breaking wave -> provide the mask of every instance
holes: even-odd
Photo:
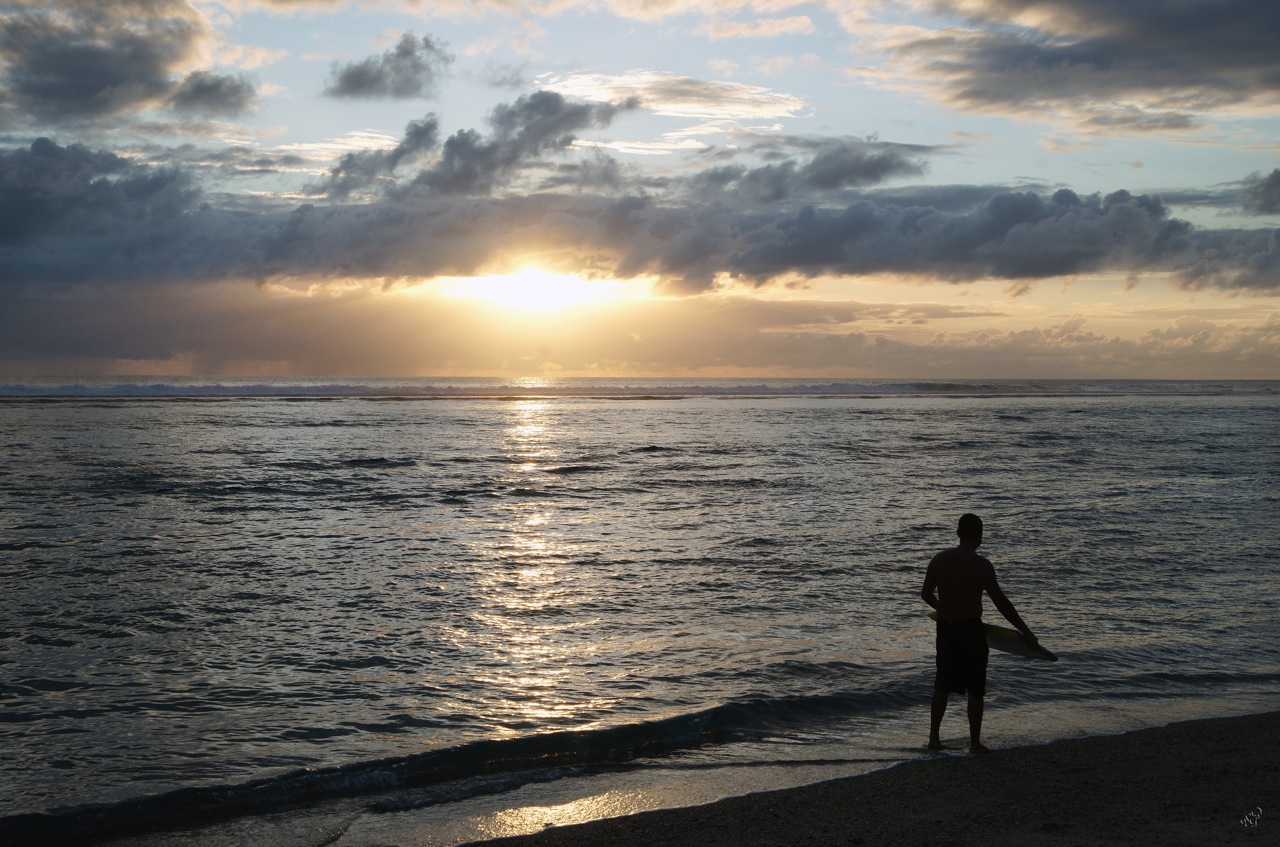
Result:
[[[370,811],[395,811],[407,801],[392,794],[403,789],[432,787],[439,802],[460,800],[470,795],[508,790],[525,784],[581,775],[585,770],[622,767],[641,757],[653,757],[701,745],[728,743],[885,708],[901,707],[913,699],[908,686],[896,691],[796,696],[731,703],[682,715],[605,728],[562,731],[472,742],[418,754],[349,763],[334,767],[309,768],[237,784],[190,787],[151,796],[0,818],[0,843],[20,847],[135,834],[287,810],[334,798],[371,797]],[[422,797],[409,801],[421,806]]]

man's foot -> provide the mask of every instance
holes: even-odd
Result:
[[[990,752],[989,748],[986,747],[980,743],[974,743],[970,745],[968,752],[972,754],[979,755]]]
[[[927,749],[938,751],[948,749],[941,743],[940,739],[935,738],[931,738],[926,745]]]

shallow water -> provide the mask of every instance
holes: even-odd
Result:
[[[1274,708],[1280,701],[1280,647],[1273,635],[1280,576],[1273,553],[1280,538],[1280,400],[1273,389],[1219,395],[1192,383],[1175,392],[958,392],[711,394],[616,396],[469,397],[259,396],[11,398],[0,402],[0,573],[9,598],[0,613],[4,668],[0,816],[150,796],[181,787],[243,785],[268,777],[278,794],[298,768],[348,768],[322,788],[327,797],[382,790],[396,780],[436,786],[441,750],[458,778],[500,761],[499,773],[524,774],[551,754],[599,761],[665,753],[647,765],[657,771],[689,758],[722,767],[814,757],[854,771],[902,756],[931,684],[932,637],[917,591],[929,556],[952,541],[956,515],[975,510],[988,522],[983,552],[995,562],[1005,590],[1060,663],[993,659],[989,732],[1026,742],[1200,715]]]

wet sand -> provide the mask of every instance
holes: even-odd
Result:
[[[599,847],[619,845],[686,845],[696,847],[787,847],[791,845],[982,845],[990,847],[1133,845],[1158,847],[1280,844],[1280,712],[1252,716],[1194,721],[1115,736],[1067,740],[1043,746],[993,751],[980,757],[942,755],[881,771],[800,788],[733,798],[704,806],[656,811],[546,830],[536,834],[482,842],[489,847]]]

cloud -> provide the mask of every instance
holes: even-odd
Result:
[[[275,149],[305,157],[310,161],[318,163],[317,172],[327,171],[330,163],[352,152],[364,152],[372,150],[388,150],[393,148],[400,142],[396,136],[379,130],[369,129],[346,130],[341,136],[323,140],[290,142],[280,145]]]
[[[313,189],[317,193],[325,193],[337,197],[344,197],[353,192],[364,188],[381,178],[388,177],[403,163],[414,159],[437,148],[439,143],[439,123],[436,115],[428,115],[422,119],[411,122],[406,128],[404,135],[396,146],[388,150],[363,150],[346,153],[332,169],[327,180]]]
[[[649,70],[635,70],[619,74],[601,74],[583,73],[539,77],[539,83],[544,89],[589,100],[614,102],[636,97],[645,108],[661,115],[682,117],[748,119],[772,119],[797,116],[805,109],[805,103],[801,99],[761,87],[716,80],[702,80]]]
[[[123,220],[145,239],[158,237],[199,200],[200,194],[189,177],[178,169],[139,166],[110,152],[93,152],[78,144],[62,147],[43,137],[26,149],[0,155],[0,245],[59,244],[61,239],[69,239],[62,247],[72,263],[82,251],[74,242],[117,237]],[[8,257],[11,261],[0,260],[0,267],[9,266],[0,276],[15,282],[23,280],[21,257]],[[117,242],[114,249],[123,249],[125,242]]]
[[[813,33],[815,28],[811,19],[806,16],[794,16],[785,18],[760,19],[747,21],[710,20],[699,26],[695,31],[698,35],[704,35],[711,41],[726,39],[745,38],[763,38],[790,35],[803,35]]]
[[[554,191],[566,189],[577,191],[595,191],[607,193],[615,193],[623,191],[629,183],[623,167],[613,158],[602,153],[597,153],[584,158],[579,162],[559,164],[538,186],[539,191]]]
[[[1206,230],[1196,233],[1191,242],[1192,250],[1175,268],[1175,280],[1188,289],[1214,288],[1234,290],[1280,291],[1280,229],[1255,229],[1251,230]]]
[[[1266,176],[1255,174],[1247,178],[1240,195],[1241,205],[1247,213],[1258,215],[1280,215],[1280,169],[1276,169]]]
[[[1224,183],[1205,189],[1175,189],[1163,190],[1159,193],[1163,201],[1172,206],[1215,208],[1221,210],[1260,216],[1280,214],[1280,168],[1269,174],[1254,173],[1241,180]]]
[[[212,38],[205,20],[183,0],[105,0],[88,4],[73,0],[51,0],[47,3],[10,5],[0,17],[0,67],[3,71],[1,100],[13,117],[51,122],[64,122],[123,114],[162,105],[176,95],[180,106],[211,102],[211,83],[225,82],[214,76],[181,82],[179,74],[197,60]],[[245,101],[243,88],[229,99]],[[224,83],[221,104],[230,103]]]
[[[1276,288],[1280,281],[1258,274],[1229,277],[1271,253],[1263,238],[1212,246],[1213,261],[1200,270],[1193,264],[1207,258],[1190,224],[1170,218],[1158,199],[1121,192],[1083,198],[1063,189],[1049,197],[1030,192],[999,192],[970,208],[950,212],[927,205],[900,206],[867,196],[844,205],[790,204],[782,208],[700,213],[693,207],[676,211],[655,205],[637,211],[631,225],[655,237],[635,240],[621,263],[630,271],[662,274],[695,289],[710,285],[717,274],[728,273],[759,285],[791,273],[803,276],[896,274],[959,281],[988,278],[1030,280],[1110,269],[1129,271],[1183,270],[1195,284]],[[679,224],[659,220],[674,217]]]
[[[203,115],[238,115],[248,110],[255,100],[257,92],[253,83],[243,76],[220,75],[205,71],[197,71],[187,76],[176,88],[169,97],[169,104],[175,111]]]
[[[515,91],[527,88],[529,84],[526,67],[507,64],[488,62],[479,74],[479,78],[490,87]]]
[[[233,178],[310,172],[312,165],[306,157],[292,153],[268,151],[246,146],[234,146],[217,149],[209,149],[186,144],[154,153],[147,158],[150,164],[165,166],[186,166],[193,170],[201,168],[212,169],[221,176]],[[230,202],[231,198],[227,197],[223,202]]]
[[[535,254],[568,270],[607,278],[658,277],[669,292],[697,293],[731,279],[755,286],[822,276],[871,277],[887,275],[956,282],[993,279],[1023,282],[1091,273],[1164,274],[1184,287],[1266,292],[1280,291],[1280,230],[1206,229],[1174,218],[1159,198],[1122,191],[1092,195],[974,186],[875,188],[877,181],[918,171],[929,149],[854,139],[762,138],[771,160],[759,166],[715,165],[685,177],[658,179],[629,171],[598,151],[574,150],[576,133],[605,126],[631,104],[576,103],[544,90],[493,110],[488,134],[462,129],[439,144],[438,122],[432,114],[409,125],[402,139],[386,148],[343,153],[323,186],[332,200],[297,207],[282,199],[241,197],[234,203],[200,193],[191,174],[198,165],[148,166],[107,152],[44,141],[0,155],[0,278],[14,284],[189,282],[242,279],[409,280],[483,272],[513,257]],[[355,193],[373,185],[383,189],[354,201]],[[244,152],[227,152],[232,167],[244,161]]]
[[[324,91],[326,95],[337,98],[366,99],[401,99],[430,97],[453,59],[440,43],[427,36],[418,39],[406,32],[393,48],[380,55],[342,66],[334,65],[331,71],[331,79]]]
[[[731,76],[739,70],[739,65],[732,61],[720,58],[713,58],[706,62],[707,67],[719,75],[726,78]]]
[[[553,91],[540,91],[531,95],[520,97],[514,103],[497,107],[488,118],[494,132],[487,140],[474,130],[463,130],[449,137],[444,143],[440,161],[415,177],[410,189],[425,188],[445,194],[488,193],[502,180],[531,158],[546,152],[566,149],[572,145],[578,130],[607,126],[619,112],[636,108],[634,100],[617,105],[574,103]]]
[[[867,193],[867,197],[882,206],[932,209],[947,213],[964,213],[987,203],[992,197],[1012,191],[1031,192],[1040,195],[1047,193],[1046,187],[1039,184],[1023,185],[1012,189],[1008,186],[994,185],[912,185],[880,189]]]
[[[926,168],[919,156],[926,148],[913,147],[852,139],[827,139],[817,143],[808,160],[788,159],[782,162],[751,168],[739,164],[706,169],[689,180],[690,192],[705,199],[716,194],[744,202],[769,204],[796,196],[810,197],[816,192],[827,192],[876,184],[893,177],[921,175]]]
[[[230,44],[223,43],[216,47],[216,59],[219,64],[246,69],[254,69],[275,63],[288,55],[288,51],[281,48],[272,49],[259,46]]]
[[[922,0],[917,4],[932,12],[950,12],[965,25],[902,36],[885,43],[909,73],[922,75],[946,101],[961,107],[1044,118],[1050,115],[1069,120],[1080,128],[1140,133],[1184,131],[1198,126],[1207,115],[1235,109],[1276,110],[1280,84],[1280,51],[1275,50],[1274,32],[1280,31],[1280,6],[1248,0],[1190,0],[1174,3],[1118,3],[1094,0]]]
[[[575,9],[593,11],[603,9],[621,17],[650,22],[693,14],[720,16],[754,10],[766,14],[778,12],[806,4],[801,0],[401,0],[402,4],[422,13],[453,17],[486,17],[491,13],[515,16],[534,16],[553,17]],[[255,0],[261,4],[288,9],[311,7],[331,8],[338,4],[338,0]]]

